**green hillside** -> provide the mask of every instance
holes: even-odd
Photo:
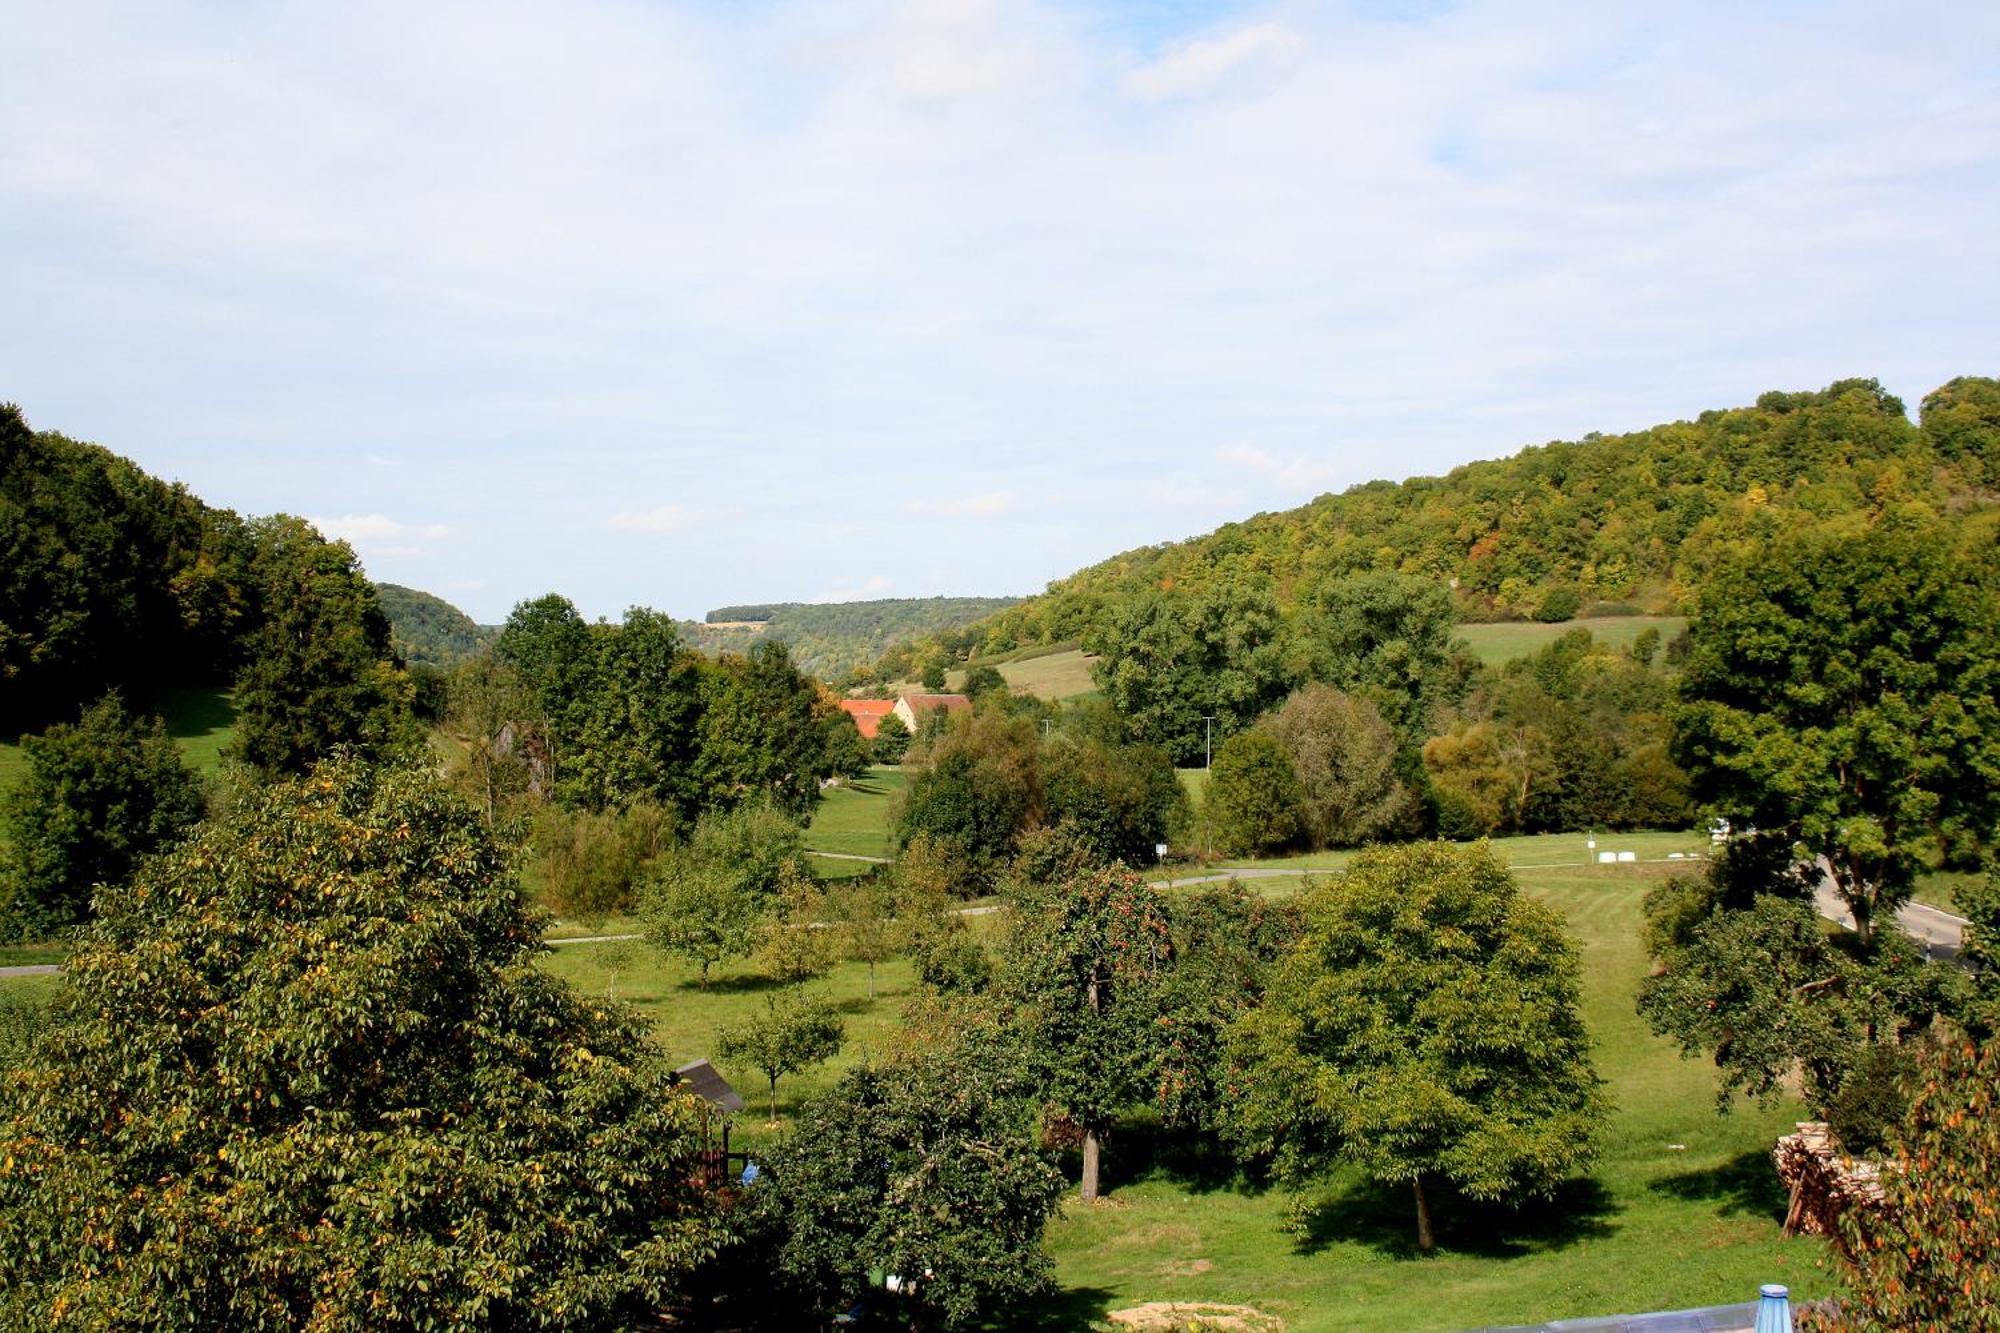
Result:
[[[406,662],[448,668],[479,654],[494,638],[497,631],[477,624],[456,607],[433,594],[395,584],[377,583],[375,588],[378,601],[389,620],[394,648]]]
[[[1874,380],[1852,378],[1817,392],[1768,392],[1754,403],[1642,430],[1529,447],[1508,458],[1467,464],[1439,477],[1370,482],[1295,509],[1259,515],[1188,540],[1130,550],[1083,570],[947,639],[909,644],[878,666],[880,679],[902,679],[912,663],[941,650],[958,660],[1089,638],[1116,604],[1142,588],[1193,591],[1242,580],[1269,585],[1282,608],[1323,579],[1385,569],[1446,583],[1466,621],[1516,620],[1614,609],[1674,613],[1717,561],[1737,547],[1846,515],[1863,516],[1903,501],[1949,513],[1991,509],[2000,472],[2000,380],[1958,378],[1925,398],[1918,423]]]
[[[888,599],[837,603],[775,603],[722,607],[709,612],[704,622],[683,622],[681,628],[691,641],[707,652],[746,652],[759,641],[785,641],[801,668],[827,679],[838,679],[875,661],[895,644],[920,636],[947,634],[1014,605],[1020,599],[1001,597],[937,597]]]

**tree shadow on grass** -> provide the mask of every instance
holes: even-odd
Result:
[[[1479,1202],[1433,1185],[1429,1190],[1438,1251],[1488,1258],[1508,1259],[1564,1249],[1581,1241],[1608,1237],[1617,1231],[1616,1215],[1621,1209],[1604,1186],[1592,1178],[1564,1182],[1551,1198],[1528,1201],[1517,1207]],[[1337,1242],[1359,1242],[1395,1258],[1421,1258],[1416,1242],[1416,1215],[1412,1191],[1408,1186],[1356,1182],[1327,1198],[1306,1214],[1297,1247],[1301,1255],[1317,1254]]]
[[[1030,1333],[1070,1333],[1074,1330],[1100,1327],[1106,1322],[1114,1294],[1108,1289],[1093,1287],[1073,1287],[1063,1289],[1009,1312],[1004,1322],[993,1326]]]
[[[1249,1170],[1211,1134],[1169,1129],[1156,1120],[1140,1119],[1122,1122],[1107,1139],[1102,1171],[1106,1192],[1150,1178],[1166,1179],[1195,1195],[1225,1191],[1246,1194],[1262,1194],[1269,1186],[1260,1173]]]
[[[759,973],[725,977],[711,977],[704,993],[729,995],[756,994],[783,988],[787,983]],[[680,991],[703,991],[696,979],[690,978],[680,983]]]
[[[1757,1216],[1781,1224],[1788,1210],[1789,1199],[1767,1152],[1753,1149],[1710,1169],[1689,1171],[1655,1180],[1647,1185],[1651,1191],[1687,1201],[1715,1203],[1718,1216]]]

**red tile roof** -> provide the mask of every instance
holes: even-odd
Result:
[[[894,710],[896,700],[858,699],[841,699],[838,705],[854,719],[857,729],[863,738],[872,740],[876,737],[881,719]]]

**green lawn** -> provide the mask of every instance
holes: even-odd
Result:
[[[1430,1259],[1415,1258],[1403,1193],[1333,1188],[1315,1200],[1302,1233],[1287,1230],[1288,1195],[1251,1188],[1231,1174],[1154,1167],[1126,1181],[1132,1162],[1113,1138],[1106,1157],[1115,1183],[1108,1202],[1089,1209],[1072,1201],[1049,1235],[1066,1295],[1049,1310],[1049,1327],[1078,1325],[1118,1308],[1161,1299],[1252,1305],[1285,1321],[1289,1329],[1443,1329],[1753,1300],[1759,1283],[1779,1280],[1807,1299],[1829,1290],[1816,1241],[1778,1238],[1785,1201],[1768,1162],[1768,1148],[1802,1113],[1796,1106],[1740,1106],[1725,1118],[1714,1113],[1712,1072],[1649,1034],[1633,1012],[1634,992],[1647,967],[1639,941],[1639,900],[1670,867],[1580,867],[1521,872],[1530,891],[1561,907],[1586,950],[1586,1016],[1597,1039],[1597,1059],[1618,1106],[1594,1179],[1517,1216],[1458,1205],[1440,1210],[1441,1250]]]
[[[890,853],[888,818],[893,799],[905,788],[905,775],[899,767],[873,766],[866,777],[826,790],[804,837],[807,847],[816,851],[887,857]],[[842,862],[816,859],[815,871],[824,877],[835,877]],[[864,863],[847,862],[854,867]]]
[[[707,1057],[751,1104],[751,1111],[738,1118],[734,1141],[752,1145],[769,1140],[776,1131],[766,1123],[767,1085],[757,1070],[719,1058],[715,1051],[717,1030],[755,1015],[775,988],[746,961],[714,968],[706,992],[695,986],[695,969],[636,941],[630,943],[573,945],[554,950],[543,966],[589,995],[611,995],[634,1004],[654,1022],[655,1034],[675,1064]],[[884,1053],[900,1024],[902,1004],[915,990],[908,962],[899,959],[877,966],[875,999],[869,1000],[866,966],[846,964],[815,986],[824,990],[844,1015],[848,1038],[842,1053],[826,1065],[788,1078],[778,1085],[781,1125],[805,1099],[830,1087],[842,1071]]]
[[[1969,885],[1982,876],[1969,872],[1937,871],[1920,876],[1914,894],[1915,901],[1952,913],[1958,913],[1962,911],[1955,898],[1956,890],[1963,885]]]
[[[229,690],[178,688],[162,691],[149,708],[162,716],[169,732],[179,744],[188,763],[199,772],[211,775],[220,768],[222,750],[234,736],[235,711]],[[0,740],[0,791],[6,790],[25,771],[26,761],[17,737]]]
[[[1622,833],[1524,835],[1490,840],[1495,852],[1506,863],[1517,868],[1582,864],[1604,852],[1634,852],[1640,862],[1698,859],[1710,850],[1706,836],[1696,832],[1643,831]],[[1321,852],[1279,857],[1224,860],[1219,867],[1296,868],[1308,870],[1332,870],[1342,868],[1356,853],[1350,850]],[[1629,874],[1636,870],[1635,865],[1614,867]],[[1593,837],[1597,844],[1594,850],[1585,845]]]
[[[1686,617],[1668,616],[1589,617],[1551,624],[1535,622],[1508,622],[1459,625],[1458,634],[1485,665],[1498,665],[1515,658],[1528,656],[1574,628],[1589,629],[1598,641],[1619,648],[1629,647],[1646,628],[1658,628],[1663,646],[1687,624]]]

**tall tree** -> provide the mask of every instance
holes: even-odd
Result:
[[[1546,1194],[1588,1163],[1608,1108],[1579,1009],[1580,963],[1577,949],[1554,911],[1525,897],[1488,848],[1429,843],[1369,850],[1344,874],[1308,891],[1303,934],[1272,972],[1261,1004],[1231,1030],[1232,1079],[1245,1090],[1230,1106],[1233,1133],[1246,1152],[1271,1156],[1277,1175],[1297,1185],[1323,1176],[1338,1162],[1350,1163],[1372,1180],[1407,1185],[1413,1193],[1419,1249],[1435,1247],[1431,1186],[1447,1183],[1476,1200],[1509,1200]]]
[[[581,996],[534,965],[544,923],[525,908],[503,854],[474,814],[427,776],[335,762],[308,779],[253,791],[196,836],[146,863],[129,887],[109,893],[68,961],[60,1043],[45,1043],[0,1091],[0,1325],[270,1330],[399,1322],[442,1329],[538,1326],[621,1329],[655,1321],[721,1237],[712,1205],[695,1184],[698,1112],[629,1008]]]
[[[282,515],[251,525],[257,552],[254,566],[265,617],[250,643],[251,658],[236,684],[237,731],[234,750],[241,759],[267,775],[300,775],[341,748],[379,759],[415,743],[416,731],[408,710],[408,682],[392,661],[388,624],[348,545],[327,542],[304,520]]]
[[[1065,1188],[1062,1176],[1033,1135],[1032,1109],[1008,1062],[989,1051],[919,1051],[885,1064],[849,1071],[831,1091],[808,1102],[796,1127],[769,1156],[774,1186],[755,1201],[778,1230],[777,1275],[826,1318],[847,1310],[861,1297],[871,1270],[906,1279],[906,1304],[925,1327],[984,1327],[1053,1286],[1053,1269],[1042,1236]]]
[[[1862,531],[1814,530],[1761,549],[1713,575],[1700,597],[1689,658],[1680,682],[1674,749],[1700,802],[1735,825],[1781,833],[1820,865],[1851,912],[1863,943],[1911,895],[1916,877],[1941,846],[1950,854],[1969,855],[2000,829],[2000,615],[1991,539],[1981,551],[1956,551],[1949,532],[1921,513],[1895,512]]]
[[[1410,812],[1411,799],[1397,774],[1397,740],[1375,705],[1328,685],[1314,684],[1297,691],[1267,720],[1266,727],[1284,748],[1299,781],[1304,829],[1314,847],[1354,846],[1374,839]]]
[[[1441,582],[1379,571],[1329,579],[1309,587],[1301,597],[1294,633],[1301,677],[1333,683],[1344,691],[1370,699],[1406,743],[1415,744],[1425,735],[1438,708],[1448,701],[1455,616],[1448,591]]]
[[[1211,727],[1217,741],[1239,731],[1284,697],[1290,678],[1284,659],[1284,623],[1268,579],[1242,579],[1196,593],[1146,589],[1121,602],[1084,643],[1098,658],[1092,677],[1126,723],[1131,739],[1165,748],[1179,765],[1204,760]]]
[[[1299,841],[1304,827],[1305,792],[1284,746],[1270,732],[1260,729],[1233,735],[1219,750],[1204,797],[1204,816],[1212,836],[1231,854],[1261,855],[1279,851]]]
[[[999,991],[1014,1007],[1021,1048],[1033,1065],[1043,1099],[1077,1126],[1082,1136],[1082,1197],[1087,1203],[1099,1197],[1101,1147],[1117,1113],[1144,1094],[1158,1036],[1157,1005],[1159,985],[1172,960],[1172,928],[1164,897],[1129,870],[1114,868],[1086,871],[1063,885],[1025,886],[1015,897],[1003,956]]]
[[[0,799],[0,930],[40,937],[85,919],[97,887],[122,885],[141,858],[180,838],[203,816],[205,799],[201,779],[186,766],[159,719],[133,718],[115,693],[89,707],[76,724],[60,724],[24,741],[26,772]]]

